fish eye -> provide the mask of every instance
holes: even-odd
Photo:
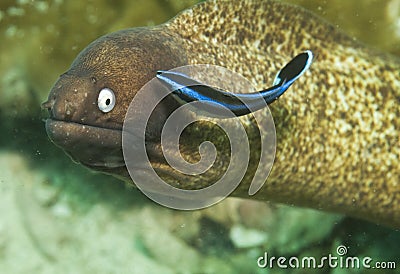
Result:
[[[100,110],[104,113],[110,112],[114,107],[115,105],[115,97],[114,93],[111,89],[107,88],[103,88],[102,90],[101,88],[98,98],[98,106]]]

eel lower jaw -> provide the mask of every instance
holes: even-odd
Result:
[[[122,130],[99,127],[81,124],[73,122],[57,120],[48,118],[45,123],[46,131],[51,141],[56,145],[61,148],[75,161],[91,169],[115,175],[120,175],[125,173],[126,168],[123,156],[122,147]]]
[[[68,121],[57,120],[53,118],[48,118],[45,122],[45,128],[50,140],[57,146],[64,150],[70,156],[73,161],[81,164],[90,169],[112,175],[124,181],[132,183],[132,180],[127,169],[123,154],[122,143],[122,129],[113,129],[94,126]],[[158,146],[153,144],[146,148],[149,155],[153,155],[152,166],[154,163],[154,169],[161,174],[166,174],[175,178],[175,173],[169,171],[169,167],[161,163],[159,157],[161,152],[159,151]],[[138,163],[134,163],[136,170],[147,170],[147,167],[144,167]]]

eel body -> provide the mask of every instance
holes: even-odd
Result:
[[[137,91],[160,71],[191,64],[210,64],[222,66],[243,75],[259,90],[265,89],[283,64],[302,51],[311,50],[315,56],[314,64],[289,90],[269,107],[275,122],[277,144],[275,161],[269,177],[261,190],[251,198],[341,213],[398,228],[400,227],[400,61],[394,57],[377,53],[359,44],[319,18],[299,7],[271,1],[207,1],[183,12],[165,24],[154,27],[134,28],[108,34],[94,41],[78,55],[68,71],[59,78],[43,106],[49,109],[50,117],[46,122],[46,129],[51,140],[66,151],[73,159],[92,169],[108,173],[129,181],[121,149],[121,132],[126,112]],[[184,158],[190,162],[199,161],[198,144],[209,139],[219,151],[213,168],[198,176],[179,175],[165,162],[160,148],[159,130],[166,118],[179,105],[173,100],[166,100],[150,121],[147,148],[152,165],[169,184],[185,189],[198,189],[210,185],[223,174],[229,161],[229,142],[219,129],[208,123],[199,123],[187,128],[181,137],[180,148]],[[249,114],[240,118],[246,127],[251,149],[249,167],[243,180],[232,195],[247,198],[250,183],[260,157],[259,130]],[[115,92],[115,108],[107,113],[101,112],[97,105],[99,90],[109,88]]]

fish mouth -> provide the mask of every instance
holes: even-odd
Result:
[[[106,128],[95,126],[82,124],[74,122],[58,120],[49,117],[45,122],[45,126],[47,134],[52,142],[57,146],[63,149],[74,161],[92,169],[103,172],[120,175],[122,173],[121,169],[126,169],[125,163],[122,150],[122,130]]]

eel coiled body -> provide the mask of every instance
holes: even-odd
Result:
[[[90,168],[115,175],[130,180],[129,176],[121,163],[121,131],[126,111],[136,92],[159,71],[189,64],[210,64],[222,66],[241,74],[251,81],[258,90],[265,88],[282,65],[301,51],[310,50],[316,55],[313,65],[286,93],[270,106],[275,123],[277,138],[276,158],[268,180],[261,190],[252,198],[342,213],[399,228],[400,224],[400,62],[395,57],[376,53],[357,43],[321,19],[298,7],[271,1],[208,1],[183,12],[165,24],[154,27],[130,29],[106,35],[93,42],[79,54],[68,72],[62,75],[53,88],[44,106],[50,110],[50,118],[45,125],[51,139],[75,159]],[[188,129],[182,136],[181,151],[185,159],[195,162],[198,158],[198,144],[205,139],[211,140],[220,152],[213,168],[201,176],[188,176],[183,179],[168,175],[174,173],[161,157],[157,134],[159,125],[170,112],[168,101],[157,113],[158,120],[152,120],[149,127],[154,129],[154,141],[148,144],[149,158],[160,173],[164,172],[168,182],[181,188],[194,189],[208,186],[221,176],[229,162],[229,150],[220,131],[209,125],[200,123]],[[258,130],[250,116],[242,116],[251,146],[249,169],[233,196],[248,197],[249,184],[259,156]],[[100,89],[107,86],[116,92],[116,105],[113,111],[103,113],[91,109]],[[101,149],[109,151],[107,159],[100,153]],[[96,143],[99,138],[103,138],[102,144]]]

